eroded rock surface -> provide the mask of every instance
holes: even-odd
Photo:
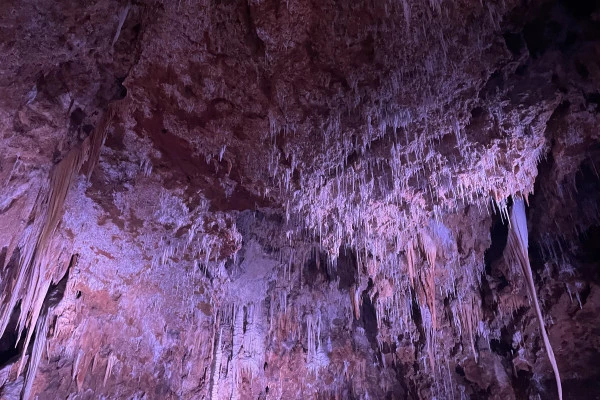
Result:
[[[558,398],[556,382],[524,270],[506,248],[513,202],[527,201],[528,259],[539,305],[560,374],[564,399],[591,399],[600,397],[599,241],[600,159],[600,7],[597,1],[372,1],[184,0],[4,1],[0,27],[0,183],[0,397],[23,399],[271,399],[551,399]]]

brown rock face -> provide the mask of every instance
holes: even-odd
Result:
[[[94,1],[4,0],[0,30],[0,399],[556,399],[600,399],[600,177],[600,4],[596,1],[458,1],[100,0]]]

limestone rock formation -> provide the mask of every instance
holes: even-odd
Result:
[[[306,0],[100,0],[91,1],[3,0],[0,33],[0,399],[600,399],[600,174],[600,3],[596,0],[505,0],[498,2],[463,0],[310,1]]]

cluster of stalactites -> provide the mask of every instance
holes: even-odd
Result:
[[[477,358],[474,336],[478,334],[486,335],[481,330],[481,313],[478,300],[469,294],[478,286],[484,260],[473,260],[467,265],[461,265],[456,261],[460,259],[454,238],[449,230],[440,222],[431,220],[429,224],[418,231],[413,238],[406,241],[404,251],[397,254],[389,254],[386,259],[376,260],[372,257],[358,257],[360,263],[366,264],[367,275],[350,288],[350,305],[355,319],[359,320],[363,293],[369,295],[376,309],[379,340],[381,346],[385,342],[394,341],[399,334],[412,334],[409,324],[413,323],[413,302],[417,303],[426,336],[428,367],[435,371],[437,357],[436,334],[439,321],[438,309],[441,298],[447,297],[456,299],[451,305],[456,316],[454,321],[459,334],[464,335],[470,344],[473,355]],[[372,287],[367,291],[366,279],[373,281]],[[391,322],[391,328],[381,323],[384,319]]]
[[[71,258],[65,250],[64,246],[54,240],[56,230],[63,214],[63,207],[70,187],[80,172],[85,169],[89,176],[97,163],[102,145],[106,136],[106,130],[118,106],[112,106],[95,131],[78,146],[69,151],[63,160],[59,162],[51,173],[48,185],[43,185],[38,194],[32,213],[33,224],[25,230],[21,238],[15,238],[18,242],[13,251],[18,247],[20,255],[16,267],[16,278],[4,286],[4,290],[0,295],[1,310],[0,317],[0,337],[4,334],[14,309],[19,301],[21,310],[17,327],[19,340],[24,340],[24,349],[28,348],[35,332],[36,338],[32,356],[29,360],[23,397],[27,398],[41,357],[48,325],[47,321],[48,311],[44,301],[51,285],[59,282],[67,271]],[[19,376],[25,368],[27,360],[24,356],[20,362],[18,372]]]

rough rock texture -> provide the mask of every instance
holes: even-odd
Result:
[[[558,399],[557,386],[525,275],[506,247],[513,201],[528,201],[529,260],[542,315],[560,373],[564,399],[600,399],[600,220],[600,4],[593,0],[480,2],[469,0],[334,1],[280,0],[102,0],[94,1],[4,0],[0,24],[0,146],[0,397],[8,399],[251,399],[434,399]]]

